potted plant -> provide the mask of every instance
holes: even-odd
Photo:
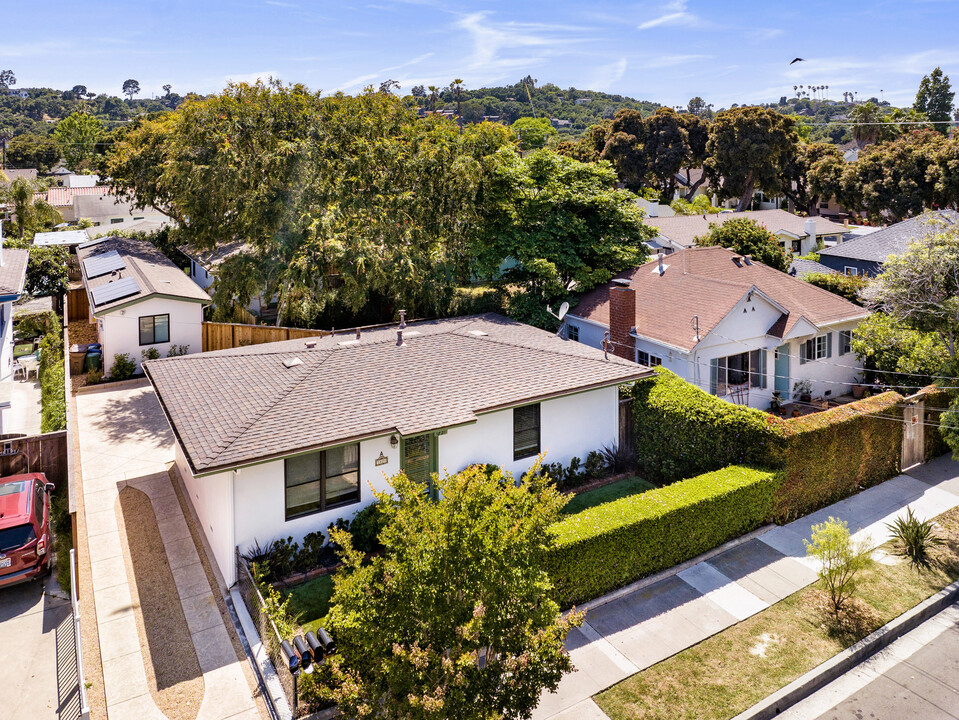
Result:
[[[773,392],[771,396],[769,408],[770,412],[779,414],[781,412],[783,405],[782,397],[781,396],[781,392],[777,390]]]
[[[793,393],[794,397],[799,399],[802,403],[809,403],[811,400],[811,392],[812,386],[811,381],[807,379],[795,381],[793,388]]]
[[[867,386],[862,383],[863,377],[858,375],[855,382],[852,386],[852,394],[855,399],[861,399],[864,397]]]

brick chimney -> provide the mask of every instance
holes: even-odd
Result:
[[[636,295],[635,290],[631,288],[628,279],[614,280],[609,292],[610,339],[613,344],[613,354],[631,361],[635,359],[635,341],[629,334],[635,326],[636,318]]]

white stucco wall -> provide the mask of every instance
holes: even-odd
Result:
[[[115,354],[126,353],[136,362],[138,369],[142,358],[141,351],[154,346],[159,352],[161,357],[165,357],[172,345],[187,345],[190,353],[202,352],[202,307],[201,303],[165,298],[151,297],[123,308],[113,310],[98,316],[100,323],[100,341],[102,345],[105,368],[105,374],[109,374]],[[139,341],[139,317],[169,314],[170,342],[140,346]]]
[[[608,326],[571,315],[566,316],[565,322],[568,327],[576,327],[579,331],[579,337],[578,341],[594,348],[602,349],[602,345]]]
[[[291,520],[285,520],[284,460],[277,460],[212,475],[194,477],[178,444],[176,462],[222,574],[228,585],[235,582],[234,547],[244,552],[256,541],[262,545],[272,540],[289,537],[299,543],[307,533],[324,530],[339,518],[352,518],[353,514],[375,500],[373,492],[390,491],[387,479],[400,471],[400,447],[391,448],[389,435],[360,442],[360,502]],[[541,404],[541,448],[546,454],[546,462],[568,463],[574,455],[584,459],[589,452],[618,442],[618,387],[608,387],[546,401]],[[532,465],[536,457],[513,462],[512,408],[480,415],[476,423],[451,429],[437,438],[439,472],[456,472],[474,463],[495,463],[519,476]],[[375,461],[381,455],[387,458],[387,463],[377,466]]]
[[[0,328],[0,380],[12,377],[13,367],[13,351],[14,347],[13,332],[13,301],[0,303],[0,320],[2,320],[2,328]]]
[[[544,462],[568,464],[574,455],[584,461],[590,451],[618,443],[618,388],[614,386],[545,401],[540,408],[540,450],[546,454]],[[472,464],[481,463],[496,464],[518,477],[532,466],[537,457],[513,461],[513,409],[508,409],[479,415],[475,424],[453,428],[438,438],[438,466],[441,472],[456,473]]]
[[[191,260],[191,270],[190,277],[200,288],[205,290],[212,285],[214,277],[201,264],[194,260]]]

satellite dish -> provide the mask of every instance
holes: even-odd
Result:
[[[569,309],[569,302],[563,302],[560,307],[557,317],[561,321],[563,320]]]

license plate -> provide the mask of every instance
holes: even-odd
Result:
[[[5,559],[0,559],[0,568],[4,568],[9,567],[12,565],[12,558],[3,558]]]

